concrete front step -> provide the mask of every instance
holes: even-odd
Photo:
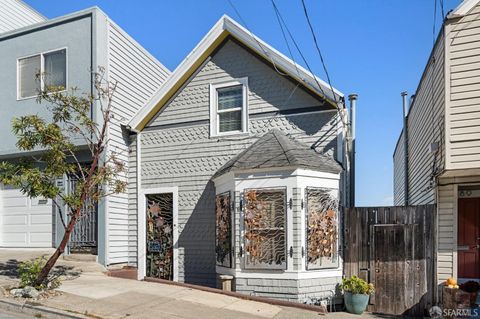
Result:
[[[97,257],[96,255],[86,254],[71,254],[67,255],[63,255],[63,259],[69,261],[88,262],[95,262],[97,261]]]

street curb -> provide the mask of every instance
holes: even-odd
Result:
[[[326,315],[328,312],[324,307],[320,306],[310,305],[287,301],[271,299],[266,297],[252,296],[230,291],[224,291],[219,289],[208,287],[190,284],[176,282],[157,278],[145,277],[144,280],[146,282],[158,283],[177,286],[199,290],[212,293],[220,294],[245,300],[255,301],[272,305],[295,308],[317,312],[321,315]]]
[[[60,319],[64,318],[75,319],[88,319],[93,318],[87,316],[74,314],[62,310],[56,309],[51,308],[40,305],[35,305],[27,303],[21,303],[10,301],[4,299],[0,299],[0,308],[12,312],[19,312],[25,314],[31,315],[35,317],[40,313],[44,318],[53,319]]]

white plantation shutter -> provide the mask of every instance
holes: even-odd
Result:
[[[41,87],[40,79],[36,76],[40,74],[41,64],[41,55],[30,57],[18,60],[19,74],[19,97],[22,98],[36,96]]]
[[[44,54],[44,78],[46,88],[53,86],[66,88],[66,50],[61,50],[55,52]]]

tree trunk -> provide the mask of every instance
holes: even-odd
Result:
[[[64,235],[60,244],[53,254],[49,259],[36,279],[34,285],[39,286],[43,284],[47,281],[48,276],[50,272],[56,263],[59,257],[63,254],[68,243],[70,238],[70,236],[74,229],[77,219],[77,214],[74,214],[66,227]]]

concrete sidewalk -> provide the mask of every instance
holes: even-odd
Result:
[[[131,318],[182,318],[187,319],[210,318],[214,319],[227,318],[237,319],[260,318],[288,319],[293,318],[307,319],[314,318],[357,318],[361,317],[344,313],[332,313],[322,317],[316,312],[293,308],[277,306],[255,301],[251,301],[215,293],[179,286],[115,278],[104,275],[94,263],[79,263],[62,261],[63,266],[71,271],[78,270],[79,276],[72,280],[65,280],[58,290],[62,293],[47,299],[35,301],[35,305],[62,310],[72,314],[77,314],[85,317],[110,319]],[[8,276],[3,275],[0,267],[0,282],[5,279],[10,283],[16,280],[12,273]],[[3,250],[0,250],[0,265],[5,264],[5,260],[1,260]],[[26,257],[16,255],[16,260]],[[368,314],[362,317],[373,317]]]

